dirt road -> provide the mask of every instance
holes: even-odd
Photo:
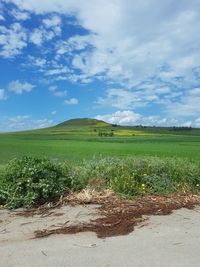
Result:
[[[58,212],[53,213],[45,217],[38,216],[28,217],[17,216],[14,212],[9,212],[4,210],[0,210],[0,267],[34,267],[38,266],[47,267],[65,267],[63,266],[72,267],[81,266],[94,267],[102,267],[106,266],[121,267],[147,267],[152,266],[165,267],[196,267],[200,266],[200,208],[195,208],[194,210],[182,209],[173,212],[173,214],[164,216],[152,216],[145,223],[137,227],[134,232],[124,236],[111,237],[107,238],[97,238],[95,233],[88,232],[68,235],[52,235],[44,238],[32,239],[34,230],[54,227],[59,225],[59,223],[69,223],[86,222],[93,218],[97,217],[95,206],[87,205],[89,206],[65,207],[61,208]]]

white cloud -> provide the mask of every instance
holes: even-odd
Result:
[[[162,95],[162,97],[167,97],[172,98],[176,96],[172,93],[170,88],[166,87],[160,87],[156,88],[148,86],[143,85],[142,87],[134,88],[134,90],[129,90],[121,88],[111,88],[107,89],[105,94],[102,97],[98,97],[96,104],[101,106],[108,107],[113,107],[121,109],[125,109],[127,108],[131,109],[135,109],[139,107],[144,107],[152,103],[161,104],[163,104],[160,99],[160,95]],[[166,100],[164,100],[165,104],[168,103]]]
[[[2,20],[2,21],[6,19],[4,18],[3,15],[0,14],[0,20]]]
[[[54,32],[54,33],[58,35],[61,34],[61,18],[59,16],[55,15],[49,18],[44,19],[43,22],[44,26],[48,29],[52,29]]]
[[[195,122],[195,126],[198,128],[200,128],[200,117],[196,119]]]
[[[73,66],[80,69],[83,73],[89,77],[99,74],[106,71],[103,77],[130,87],[145,79],[151,75],[157,74],[159,67],[168,62],[171,68],[171,78],[182,75],[189,81],[191,78],[191,68],[198,66],[199,51],[195,48],[199,47],[199,39],[198,35],[200,23],[198,17],[198,12],[200,8],[198,1],[193,1],[192,4],[184,0],[172,7],[171,1],[168,0],[163,3],[159,3],[154,0],[148,0],[144,3],[136,4],[132,1],[127,0],[109,1],[94,1],[81,4],[81,0],[71,1],[43,1],[42,5],[40,1],[34,0],[12,0],[22,9],[29,10],[41,15],[50,12],[58,12],[64,14],[75,14],[80,24],[87,29],[94,33],[93,38],[88,34],[88,39],[85,37],[84,43],[88,43],[96,49],[87,52],[75,57],[73,61]],[[162,75],[163,79],[166,72],[162,70]],[[80,35],[76,40],[82,39]],[[63,53],[63,48],[59,53]]]
[[[74,98],[71,98],[64,101],[65,106],[66,105],[75,105],[79,103],[78,99]]]
[[[143,3],[136,4],[134,1],[124,0],[98,1],[100,0],[89,1],[83,5],[82,0],[66,1],[54,0],[50,1],[46,0],[42,1],[36,0],[9,0],[17,5],[19,9],[34,12],[41,15],[48,15],[48,18],[43,20],[43,24],[50,29],[55,26],[60,25],[60,18],[57,14],[49,18],[49,13],[54,12],[58,14],[75,16],[79,24],[83,27],[89,30],[90,34],[83,36],[73,36],[66,41],[60,42],[57,54],[61,54],[66,53],[72,50],[87,50],[75,56],[72,62],[73,67],[78,69],[89,78],[96,76],[100,79],[106,79],[130,88],[135,85],[153,75],[157,75],[167,82],[177,76],[183,76],[187,82],[197,82],[191,70],[199,66],[200,52],[198,48],[200,43],[199,33],[200,27],[199,13],[200,9],[199,1],[195,0],[191,2],[184,0],[172,5],[171,0],[167,0],[159,3],[155,0],[147,0]],[[159,69],[167,63],[169,65],[170,71]],[[41,38],[37,32],[37,43],[41,43]],[[88,45],[95,49],[88,50]]]
[[[30,61],[29,65],[30,64],[36,67],[40,67],[38,68],[42,69],[48,66],[48,63],[46,59],[41,57],[37,57],[39,58],[33,56],[29,56],[28,58]]]
[[[59,97],[63,97],[67,95],[68,94],[67,90],[59,90],[57,86],[50,86],[48,89],[49,91],[53,93],[53,95]]]
[[[165,112],[172,116],[177,117],[181,117],[198,116],[200,113],[200,88],[194,88],[185,92],[180,98],[175,101],[169,101],[166,106],[165,108]]]
[[[30,19],[30,14],[27,12],[22,12],[18,10],[15,10],[15,9],[11,11],[12,16],[14,16],[16,20],[19,20],[24,21],[28,19]]]
[[[27,46],[27,33],[25,29],[18,23],[15,23],[11,25],[10,28],[7,28],[3,26],[0,26],[0,56],[7,58],[10,58],[20,54],[22,49]]]
[[[59,68],[46,70],[45,73],[46,76],[55,75],[68,73],[69,71],[70,70],[66,67],[61,67]]]
[[[139,106],[143,106],[146,105],[146,102],[142,101],[142,100],[138,94],[134,92],[118,88],[110,88],[112,89],[108,89],[105,96],[104,97],[100,97],[98,98],[96,103],[99,105],[107,107],[113,107],[122,109],[129,108],[133,109]]]
[[[46,30],[43,26],[40,26],[40,27],[33,29],[29,36],[29,41],[37,46],[41,46],[44,42],[51,41],[55,36],[60,35],[60,31],[61,31],[59,27],[58,26],[53,28],[47,28],[46,26]]]
[[[108,122],[112,124],[127,125],[139,124],[137,123],[141,120],[142,116],[139,114],[129,110],[125,110],[123,111],[116,111],[115,113],[104,115],[98,115],[94,118]]]
[[[6,94],[4,89],[0,89],[0,100],[6,100],[7,98]]]
[[[110,106],[120,109],[133,109],[153,104],[161,105],[167,116],[200,116],[198,94],[195,98],[189,91],[193,88],[199,86],[200,70],[200,39],[199,35],[200,29],[200,4],[199,0],[190,1],[186,0],[177,1],[167,0],[163,1],[147,0],[136,3],[130,0],[97,0],[89,1],[75,0],[42,0],[6,0],[17,5],[21,12],[33,12],[38,15],[46,16],[41,25],[31,33],[31,41],[39,46],[46,41],[52,40],[54,36],[60,34],[61,20],[62,15],[74,17],[79,25],[87,30],[87,34],[76,35],[64,40],[57,40],[54,45],[55,61],[64,60],[71,71],[64,70],[65,66],[60,67],[50,66],[43,75],[55,75],[52,79],[63,80],[67,79],[72,82],[80,83],[89,83],[97,79],[107,82],[109,88],[105,94],[96,101],[99,105]],[[17,41],[9,41],[15,48],[9,49],[7,38],[8,33],[4,34],[0,38],[3,49],[2,56],[11,57],[21,52],[22,48],[26,46],[25,36],[15,37],[20,45],[16,49]]]
[[[44,19],[43,22],[47,28],[50,28],[61,24],[61,20],[59,16],[53,15],[55,16],[53,16],[50,18]]]
[[[179,120],[170,117],[152,116],[144,116],[138,113],[129,110],[125,110],[121,111],[120,110],[113,113],[104,115],[98,115],[94,118],[105,121],[112,124],[125,125],[136,126],[134,125],[154,126],[163,126],[167,127],[174,126],[186,126],[188,127],[192,125],[194,127],[198,127],[199,124],[200,126],[200,119],[194,120],[194,119],[189,121]]]
[[[53,120],[49,119],[33,119],[32,116],[28,115],[17,115],[19,116],[11,117],[5,117],[0,119],[0,131],[6,132],[7,131],[17,131],[34,129],[43,128],[49,127],[53,125]]]
[[[57,86],[50,86],[48,89],[49,91],[54,92],[57,90]]]
[[[24,92],[28,92],[32,91],[32,89],[36,86],[34,85],[33,85],[27,82],[21,82],[18,80],[14,80],[16,81],[11,81],[8,85],[8,90],[17,94],[22,94]]]
[[[44,34],[42,30],[40,29],[34,29],[34,30],[30,35],[29,41],[38,46],[40,46],[43,42],[44,38]]]
[[[65,54],[70,54],[71,56],[72,52],[75,52],[80,51],[85,49],[92,45],[93,41],[93,34],[88,34],[90,35],[75,35],[71,37],[66,41],[61,40],[57,42],[56,47],[56,52],[57,56],[59,56]]]

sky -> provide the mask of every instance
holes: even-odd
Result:
[[[140,1],[130,0],[7,0],[0,0],[0,131],[12,131],[48,127],[69,119],[85,117],[101,119],[107,122],[124,125],[179,126],[200,127],[200,0],[161,0],[146,0]]]

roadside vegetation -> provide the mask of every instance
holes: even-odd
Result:
[[[183,159],[172,159],[168,158],[162,159],[155,157],[128,157],[124,158],[112,157],[94,158],[90,160],[84,160],[78,163],[65,162],[59,163],[55,163],[47,159],[41,159],[30,157],[24,157],[21,159],[15,159],[11,161],[5,166],[1,168],[0,179],[0,204],[9,208],[28,207],[37,206],[49,202],[57,201],[62,195],[66,195],[71,191],[79,192],[83,189],[93,189],[101,191],[105,189],[109,189],[126,198],[136,198],[137,196],[152,195],[164,195],[193,193],[198,194],[200,191],[200,164],[197,162],[189,162]]]

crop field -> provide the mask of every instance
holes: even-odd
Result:
[[[87,120],[72,120],[50,128],[30,131],[11,133],[4,133],[0,134],[0,164],[2,165],[14,158],[18,158],[25,156],[46,157],[54,161],[79,161],[85,159],[90,159],[95,157],[110,156],[116,157],[135,156],[150,156],[184,158],[190,161],[198,161],[200,157],[200,129],[186,130],[188,129],[177,130],[153,127],[149,128],[139,127],[126,127],[113,125],[93,120]],[[104,136],[104,133],[112,133],[112,136]],[[103,133],[103,136],[98,136],[100,132]]]

